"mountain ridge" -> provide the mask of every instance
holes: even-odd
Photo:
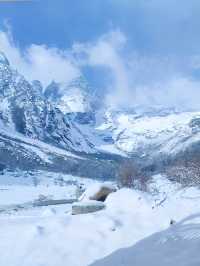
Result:
[[[0,52],[0,129],[1,137],[2,156],[6,154],[10,154],[17,152],[10,140],[10,135],[7,133],[7,140],[5,137],[6,130],[10,133],[23,136],[30,139],[28,146],[32,140],[37,140],[52,146],[52,150],[57,147],[75,154],[81,154],[84,158],[93,160],[94,166],[99,158],[101,172],[104,164],[109,165],[107,175],[109,176],[109,169],[113,169],[117,165],[116,170],[113,176],[116,176],[117,171],[119,164],[125,160],[129,160],[140,165],[143,168],[150,169],[161,169],[163,165],[170,164],[174,161],[174,158],[187,158],[187,160],[197,155],[200,145],[200,112],[196,111],[179,111],[173,108],[166,108],[159,106],[148,108],[137,106],[134,108],[113,108],[104,104],[101,107],[95,104],[99,97],[90,94],[92,90],[82,76],[62,87],[59,83],[53,82],[45,89],[42,87],[41,82],[36,80],[30,83],[21,75],[11,67],[5,55]],[[26,157],[29,152],[25,151],[25,147],[20,146],[19,151],[23,154],[22,158]],[[58,165],[55,170],[59,171]],[[112,162],[112,167],[108,162]],[[3,159],[0,159],[1,164]],[[41,154],[42,148],[40,147]]]

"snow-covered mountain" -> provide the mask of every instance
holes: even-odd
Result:
[[[86,81],[83,77],[80,77],[73,80],[68,84],[60,84],[53,81],[45,90],[44,93],[45,97],[53,103],[61,110],[63,114],[72,113],[85,113],[91,111],[91,98],[89,94],[89,86]]]
[[[31,84],[25,80],[25,78],[16,71],[13,70],[5,56],[1,53],[0,58],[0,103],[1,101],[0,110],[0,121],[2,126],[10,128],[9,130],[15,131],[31,138],[36,139],[62,147],[68,150],[90,152],[92,152],[92,144],[87,141],[78,129],[74,126],[72,122],[67,119],[60,110],[52,105],[51,102],[46,100],[42,92],[42,87],[39,81],[35,81]]]
[[[62,148],[71,152],[81,152],[87,154],[93,154],[94,161],[96,154],[103,154],[107,156],[105,160],[112,160],[115,155],[123,157],[133,157],[140,161],[145,162],[145,166],[157,164],[159,165],[166,161],[168,162],[178,156],[184,157],[188,154],[198,153],[200,141],[200,112],[196,111],[179,111],[159,106],[148,108],[137,107],[133,108],[121,108],[115,109],[105,105],[99,105],[98,98],[83,77],[79,77],[68,84],[59,84],[53,81],[45,90],[39,81],[27,82],[25,78],[12,68],[4,55],[0,53],[0,128],[1,138],[2,154],[11,154],[8,150],[8,140],[10,136],[5,140],[6,132],[12,133],[12,136],[20,134],[24,137],[40,141],[55,146]],[[25,154],[24,150],[19,150]]]
[[[117,110],[107,109],[104,114],[104,121],[97,126],[97,131],[107,132],[108,135],[112,137],[115,147],[120,150],[130,155],[138,155],[141,157],[155,156],[163,154],[164,155],[174,155],[189,148],[193,144],[200,142],[200,112],[195,111],[187,112],[178,112],[173,109],[157,108],[153,108],[149,110],[136,109],[129,110]]]
[[[137,157],[150,163],[154,160],[163,160],[168,157],[173,158],[185,152],[189,149],[194,149],[200,141],[200,111],[181,111],[174,108],[168,108],[161,106],[154,106],[150,108],[138,106],[134,108],[114,108],[104,105],[100,107],[96,108],[94,103],[97,97],[91,94],[91,90],[84,78],[79,78],[64,88],[60,84],[53,83],[46,89],[45,94],[47,98],[54,102],[55,106],[65,113],[66,117],[73,121],[76,126],[95,147],[100,152],[106,152],[123,156]]]
[[[179,111],[172,108],[158,107],[157,106],[152,108],[144,108],[120,109],[116,110],[105,106],[94,114],[93,125],[91,122],[83,124],[78,121],[74,121],[79,129],[87,136],[86,138],[93,143],[98,151],[119,154],[123,156],[133,157],[143,161],[146,164],[154,164],[154,162],[160,162],[172,160],[177,157],[181,156],[185,157],[189,150],[193,154],[199,151],[200,137],[200,111]]]

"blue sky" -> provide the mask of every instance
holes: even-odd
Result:
[[[40,44],[44,43],[61,48],[65,48],[67,46],[71,46],[74,41],[87,41],[98,36],[108,30],[111,25],[115,15],[112,10],[111,5],[105,1],[93,0],[95,1],[81,0],[70,1],[62,0],[34,0],[30,2],[14,3],[0,3],[0,17],[1,25],[2,27],[6,18],[13,27],[13,32],[14,38],[18,41],[21,46],[28,45],[31,43],[35,43]]]
[[[141,95],[135,95],[139,85],[145,87],[145,91],[157,91],[161,83],[173,83],[173,89],[164,92],[169,96],[169,101],[173,101],[172,97],[176,97],[174,80],[181,79],[180,86],[191,86],[193,90],[198,91],[198,84],[200,73],[200,18],[199,14],[200,6],[200,0],[89,0],[35,0],[26,2],[0,3],[0,31],[6,34],[1,41],[0,48],[6,52],[11,60],[27,77],[34,78],[38,75],[45,85],[50,81],[50,75],[62,82],[67,72],[68,78],[84,73],[94,86],[111,87],[118,92],[122,86],[124,91],[130,90],[135,92],[133,97],[141,99]],[[40,73],[45,70],[45,66],[41,66],[41,62],[36,54],[40,54],[44,60],[45,64],[51,62],[56,66],[60,65],[67,69],[65,74],[56,73],[55,67],[49,70],[49,75],[43,78]],[[74,57],[74,47],[77,43],[81,44],[78,51]],[[28,61],[32,74],[26,71]],[[103,59],[97,56],[100,51],[103,55]],[[184,105],[188,97],[181,100]],[[188,95],[185,87],[183,93]],[[8,44],[4,38],[8,38]],[[19,60],[20,55],[23,61]],[[63,52],[65,61],[63,61]],[[154,100],[155,96],[151,95]]]
[[[76,0],[72,1],[62,0],[34,0],[32,1],[13,3],[0,3],[0,24],[2,28],[6,18],[12,26],[13,34],[15,39],[21,47],[29,45],[30,43],[43,44],[43,43],[61,48],[72,45],[73,41],[79,41],[83,42],[94,39],[107,31],[111,28],[119,28],[128,36],[131,47],[143,53],[170,54],[174,53],[177,54],[183,53],[184,54],[199,52],[199,47],[200,35],[199,37],[200,21],[199,17],[200,3],[198,0],[161,0]]]

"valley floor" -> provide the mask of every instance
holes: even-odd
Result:
[[[187,216],[200,212],[200,191],[196,188],[182,188],[177,184],[172,184],[162,176],[158,175],[154,177],[149,187],[149,192],[147,193],[134,190],[122,189],[110,195],[106,200],[106,209],[95,213],[79,215],[71,215],[71,204],[66,204],[54,206],[34,207],[30,204],[39,198],[52,199],[75,198],[77,191],[77,184],[80,184],[86,188],[98,181],[76,177],[62,175],[43,172],[24,174],[20,173],[8,173],[0,177],[0,265],[5,266],[61,266],[65,265],[78,266],[86,266],[110,254],[118,249],[131,246],[146,237],[168,228],[172,219],[177,223]]]

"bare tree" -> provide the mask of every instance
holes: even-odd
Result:
[[[142,190],[146,190],[146,185],[147,179],[148,179],[146,175],[140,171],[138,167],[131,161],[126,161],[122,163],[119,169],[118,180],[118,185],[120,188],[125,187],[130,188],[134,188]]]
[[[168,178],[175,181],[180,183],[184,186],[200,186],[200,161],[198,161],[194,160],[194,161],[185,162],[183,161],[178,161],[175,165],[168,168],[167,167],[166,173]]]

